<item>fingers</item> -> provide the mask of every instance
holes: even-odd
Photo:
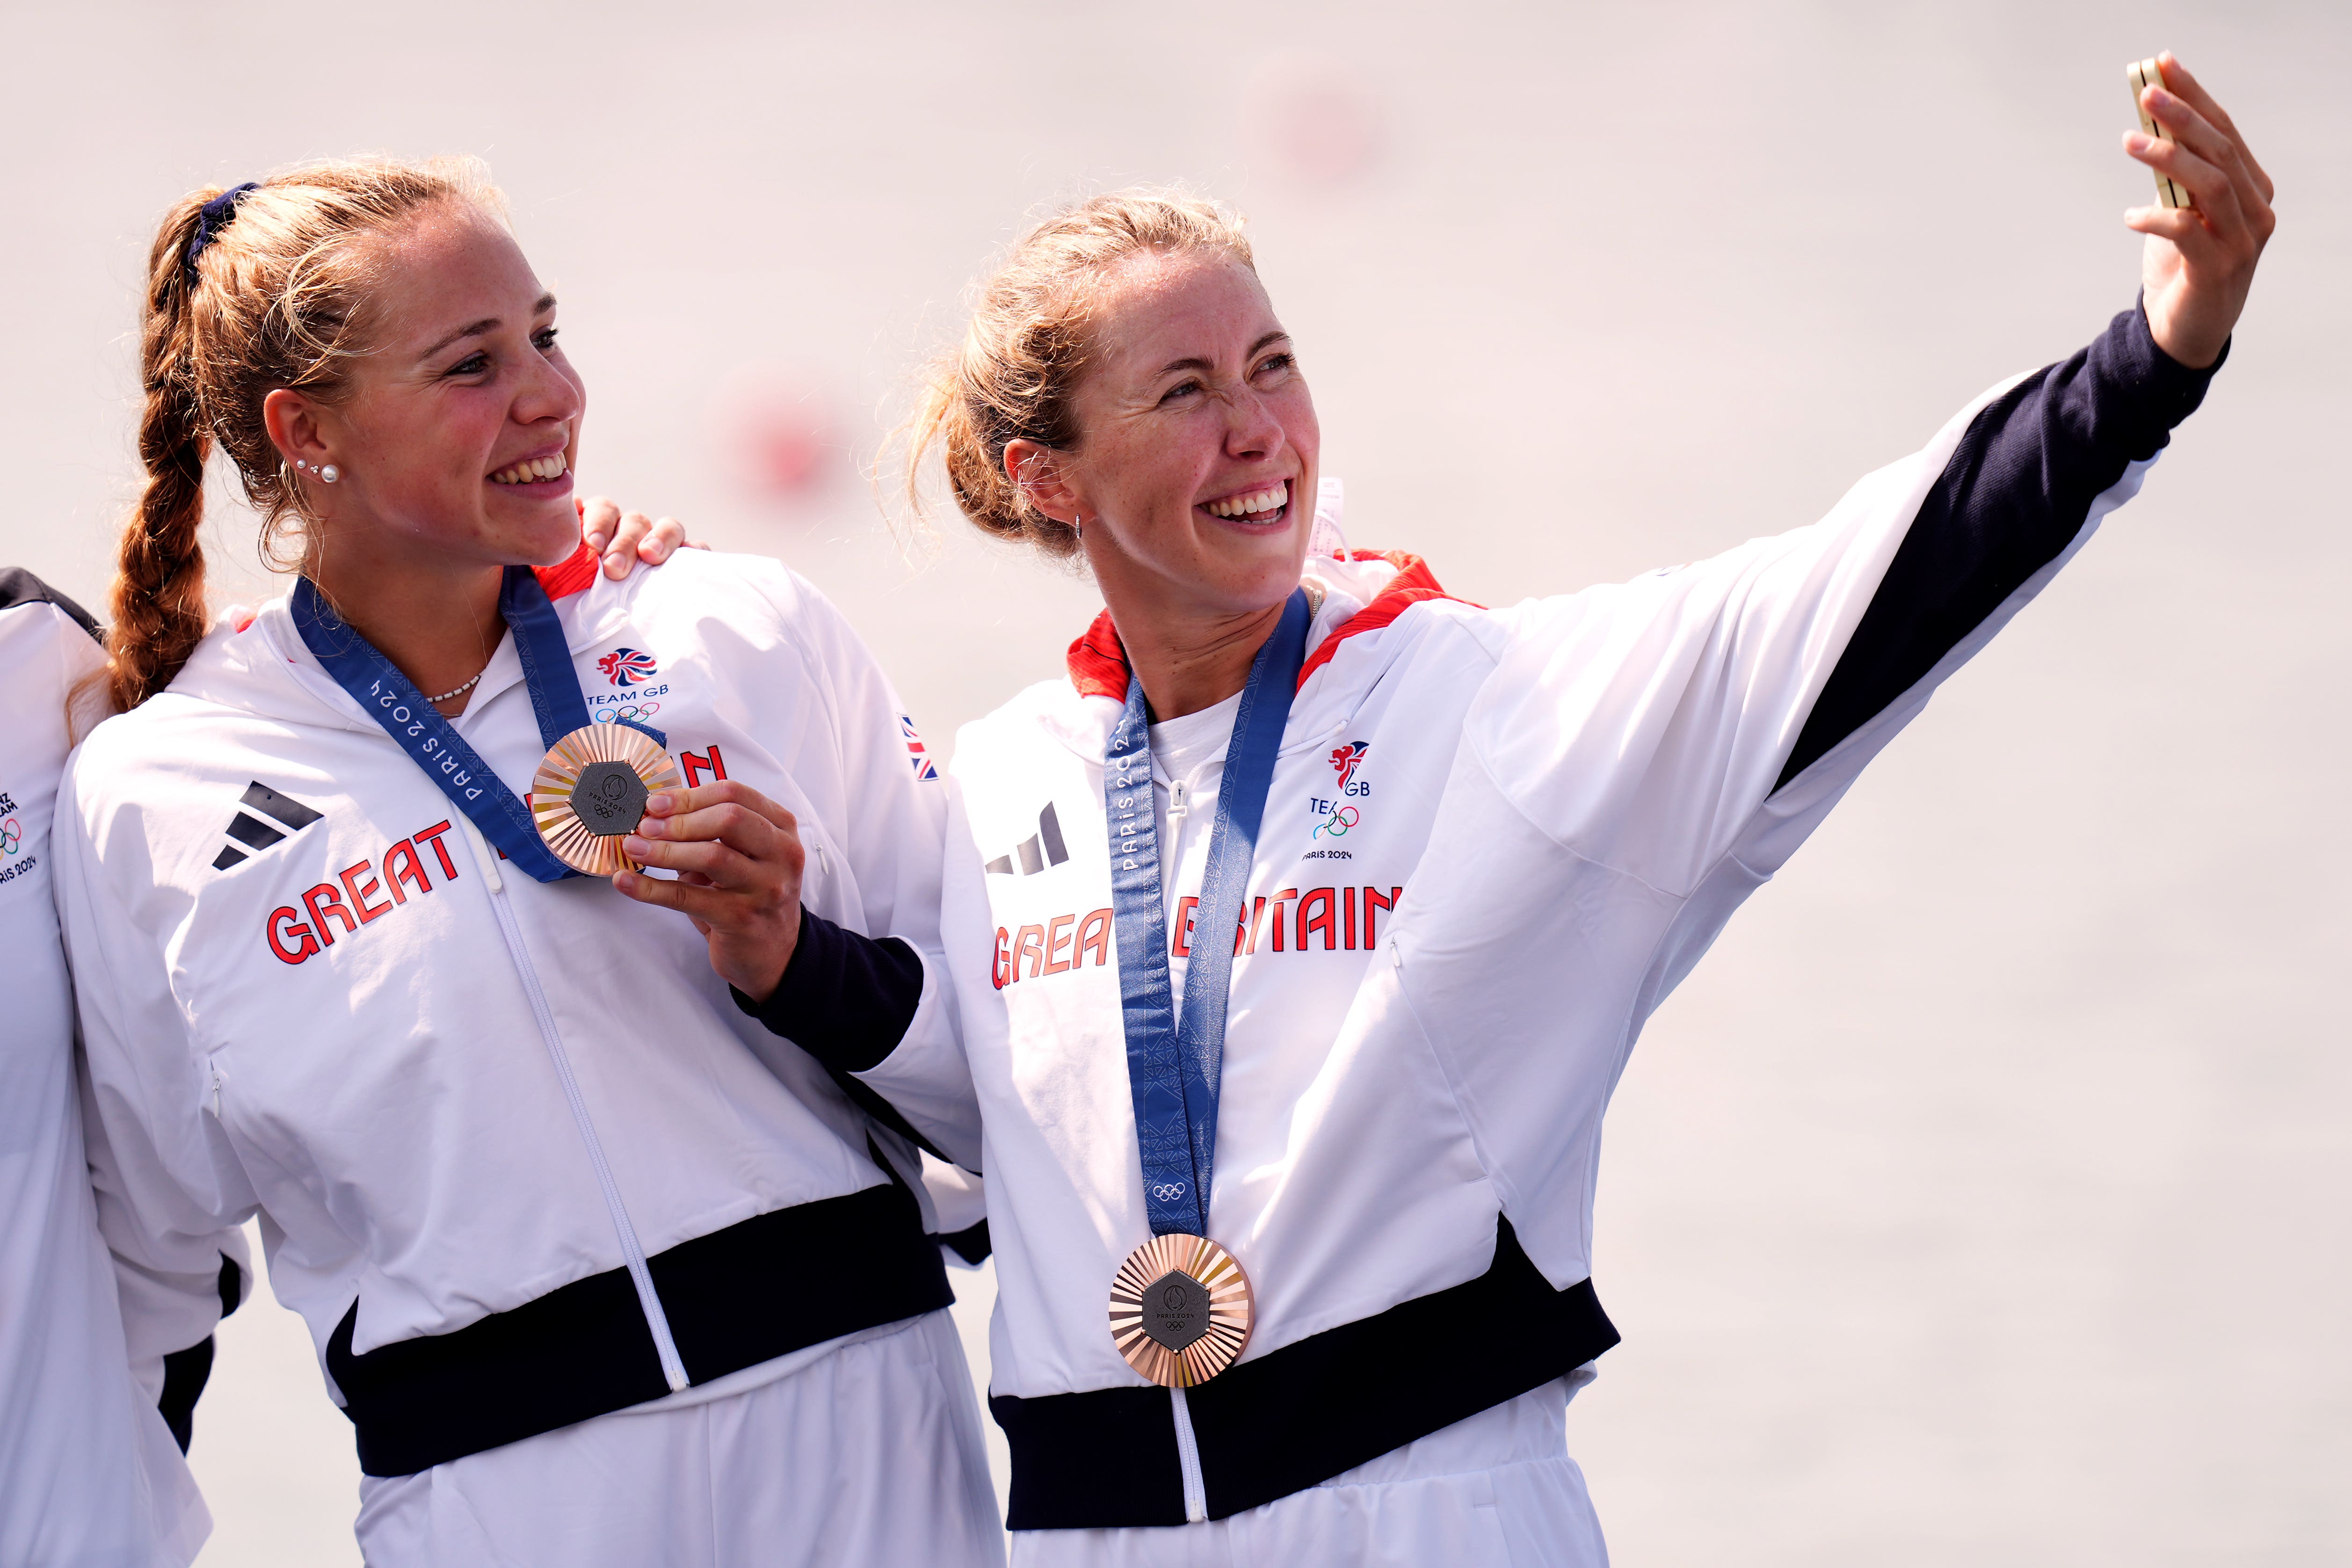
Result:
[[[597,496],[583,499],[577,502],[583,526],[583,540],[591,551],[601,555],[604,553],[608,543],[622,516],[621,509],[607,497]]]
[[[672,517],[654,519],[642,512],[625,511],[611,499],[598,495],[578,502],[584,544],[601,558],[604,575],[615,581],[625,578],[637,563],[658,566],[681,547],[708,548],[688,545],[685,524]]]
[[[639,558],[642,543],[653,529],[653,521],[644,513],[630,511],[621,517],[610,543],[603,553],[603,564],[605,576],[616,581],[626,577]]]
[[[793,814],[754,788],[733,780],[721,780],[686,790],[657,792],[648,796],[645,814],[649,820],[639,830],[650,837],[709,837],[714,834],[679,829],[680,821],[693,819],[696,814],[719,806],[735,806],[755,815],[782,830],[796,834],[796,819]]]
[[[2210,243],[2210,237],[2206,226],[2194,209],[2149,205],[2127,209],[2125,215],[2126,226],[2134,231],[2164,238],[2183,248]]]
[[[2167,87],[2233,142],[2263,202],[2268,203],[2275,193],[2270,177],[2263,171],[2227,112],[2171,51],[2164,51],[2158,57]]]
[[[635,901],[684,913],[704,937],[709,936],[714,926],[732,913],[732,896],[719,890],[678,880],[666,880],[624,870],[612,878],[614,889]]]
[[[2204,206],[2209,190],[2216,203],[2222,201],[2221,181],[2227,184],[2229,206],[2243,216],[2248,228],[2265,240],[2272,224],[2267,195],[2235,140],[2183,99],[2160,89],[2150,88],[2142,95],[2145,107],[2173,137],[2180,149],[2214,173],[2201,176],[2195,163],[2179,163],[2178,173],[2166,167]],[[2153,166],[2161,166],[2155,158],[2142,158]],[[2162,146],[2160,142],[2150,146],[2151,153]]]
[[[2125,149],[2133,158],[2168,176],[2188,190],[2211,229],[2229,234],[2247,229],[2238,187],[2228,171],[2200,153],[2181,135],[2182,129],[2160,121],[2175,139],[2153,138],[2137,131],[2126,133]],[[2196,129],[2207,137],[2218,135],[2200,119]],[[2152,88],[2147,96],[2153,101],[2162,96]],[[2222,150],[2216,155],[2226,160],[2231,154]]]
[[[677,549],[686,546],[686,527],[679,520],[666,516],[655,521],[637,550],[639,558],[648,564],[658,564],[667,560]]]
[[[795,836],[740,807],[722,805],[689,818],[698,831],[681,837],[671,825],[664,824],[654,837],[643,829],[624,838],[623,851],[642,864],[673,871],[696,873],[719,889],[766,897],[772,892],[796,891],[804,866],[804,853]]]
[[[625,853],[644,866],[694,876],[697,879],[683,885],[714,889],[720,893],[764,895],[781,885],[776,867],[716,840],[681,842],[647,840],[636,836],[626,836],[621,845]]]
[[[625,838],[623,850],[642,864],[693,875],[718,889],[762,900],[796,897],[805,858],[793,815],[752,788],[731,781],[721,781],[692,790],[662,792],[650,797],[637,833]]]

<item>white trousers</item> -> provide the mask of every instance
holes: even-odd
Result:
[[[1607,1552],[1580,1468],[1566,1453],[1564,1418],[1567,1402],[1594,1373],[1588,1368],[1399,1448],[1319,1485],[1219,1521],[1160,1528],[1016,1531],[1012,1538],[1013,1568],[1606,1568]]]
[[[943,1310],[781,1360],[797,1366],[777,1377],[772,1363],[684,1394],[458,1459],[410,1477],[365,1479],[356,1533],[369,1568],[760,1568],[920,1565],[924,1568],[1000,1568],[1003,1539],[989,1476],[971,1381],[950,1316]]]

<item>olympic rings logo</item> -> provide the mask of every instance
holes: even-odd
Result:
[[[1154,1199],[1164,1202],[1181,1197],[1186,1192],[1186,1183],[1159,1183],[1150,1187],[1150,1194]]]
[[[1318,837],[1328,834],[1332,837],[1342,837],[1361,819],[1355,806],[1341,805],[1317,826],[1311,837]]]
[[[0,824],[0,851],[11,856],[18,852],[22,840],[22,829],[17,818],[9,817]]]
[[[650,720],[659,710],[661,705],[656,701],[614,708],[608,707],[598,709],[593,716],[596,723],[610,723],[619,721]]]

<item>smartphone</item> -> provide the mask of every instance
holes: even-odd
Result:
[[[2158,59],[2150,58],[2128,65],[2126,72],[2135,107],[2143,132],[2152,138],[2168,141],[2172,140],[2148,114],[2140,102],[2142,92],[2150,85],[2168,90]],[[2161,205],[2168,208],[2194,208],[2194,203],[2188,190],[2158,170],[2154,175]]]

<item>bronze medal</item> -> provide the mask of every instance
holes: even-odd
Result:
[[[650,791],[682,787],[674,763],[665,751],[644,732],[623,723],[591,724],[566,736],[546,753],[533,781],[529,803],[537,829],[551,851],[566,865],[589,875],[609,877],[620,870],[640,868],[620,849],[621,837],[637,828]]]
[[[1254,1321],[1254,1298],[1249,1281],[1238,1260],[1219,1244],[1200,1236],[1173,1232],[1156,1237],[1130,1254],[1117,1274],[1109,1299],[1109,1324],[1114,1342],[1125,1360],[1142,1375],[1161,1386],[1194,1387],[1216,1376],[1240,1356],[1249,1339]]]

